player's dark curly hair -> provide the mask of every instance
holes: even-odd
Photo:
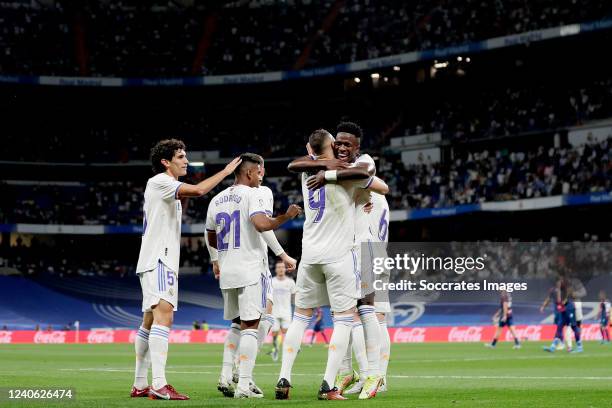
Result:
[[[235,169],[234,174],[236,176],[237,176],[242,172],[244,168],[246,168],[247,163],[251,163],[256,164],[263,165],[263,160],[262,156],[258,155],[259,154],[249,153],[245,153],[241,154],[240,158],[242,161],[239,166]]]
[[[337,125],[336,132],[339,133],[341,132],[350,134],[354,135],[357,139],[361,139],[363,134],[363,132],[362,128],[358,125],[356,123],[352,122],[344,121],[346,122],[341,122]]]
[[[157,174],[167,171],[161,161],[163,159],[167,159],[165,160],[171,161],[176,151],[185,149],[185,145],[183,141],[176,139],[166,139],[158,142],[151,150],[150,154],[153,172]]]

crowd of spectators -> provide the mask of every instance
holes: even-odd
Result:
[[[288,99],[279,93],[279,100],[269,104],[250,101],[237,108],[211,106],[198,111],[188,102],[156,109],[159,115],[152,115],[143,107],[137,107],[128,115],[118,107],[116,112],[107,106],[113,101],[104,104],[104,114],[83,113],[84,117],[67,123],[61,118],[80,114],[82,108],[71,104],[56,111],[52,108],[43,121],[29,121],[30,112],[17,108],[18,119],[7,115],[4,136],[6,142],[14,147],[0,152],[0,160],[46,161],[53,162],[123,162],[148,159],[149,149],[156,140],[176,135],[185,141],[189,150],[218,150],[222,157],[231,157],[245,151],[254,151],[266,157],[289,157],[303,154],[305,141],[309,133],[322,123],[335,123],[344,111],[343,101],[336,98],[322,99],[316,107]],[[440,96],[434,87],[424,86],[417,95],[407,99],[401,89],[373,102],[359,99],[353,102],[356,119],[366,130],[361,147],[373,153],[379,151],[389,144],[389,139],[402,133],[414,135],[439,131],[445,139],[457,143],[479,139],[558,131],[590,121],[612,117],[612,78],[586,78],[581,83],[562,87],[555,82],[537,86],[527,84],[510,86],[493,85],[488,89],[480,89],[458,81],[448,84],[443,97],[426,98],[428,94]],[[401,117],[394,132],[385,131],[397,117]],[[137,98],[135,105],[148,103]],[[39,143],[42,134],[46,143]],[[242,120],[235,120],[238,114]]]
[[[392,208],[438,208],[466,204],[534,198],[565,194],[584,194],[612,191],[612,137],[599,143],[589,143],[578,147],[550,148],[540,147],[536,150],[519,151],[501,150],[467,153],[462,157],[458,157],[446,164],[427,162],[406,166],[401,162],[391,162],[384,160],[380,167],[382,177],[388,181],[391,189],[389,200]]]
[[[112,236],[107,236],[95,242],[76,236],[55,237],[51,240],[34,236],[26,242],[19,237],[10,245],[0,245],[0,268],[14,268],[24,275],[34,277],[42,275],[61,278],[75,276],[100,276],[120,278],[127,277],[133,277],[136,271],[136,266],[139,244],[136,240],[123,240],[119,242]],[[212,273],[210,269],[208,252],[203,241],[204,237],[182,237],[181,245],[180,268],[189,268],[191,273]]]
[[[533,150],[486,150],[466,153],[446,163],[426,161],[408,166],[396,156],[384,156],[379,159],[378,175],[390,185],[389,203],[392,209],[438,208],[466,204],[534,198],[565,194],[584,194],[612,191],[612,138],[598,142],[592,142],[577,147],[547,148],[541,146]],[[14,183],[2,185],[3,197],[0,203],[0,221],[4,223],[26,223],[100,225],[138,225],[142,223],[142,199],[144,185],[129,182],[77,183],[68,185],[42,182],[37,185]],[[301,190],[298,177],[286,174],[269,176],[266,181],[276,197],[275,213],[282,211],[291,203],[302,203]],[[203,199],[187,200],[184,205],[184,221],[190,223],[204,223],[208,201],[214,192]],[[233,183],[231,177],[222,182],[214,191],[219,191]]]
[[[590,0],[586,3],[573,0],[545,0],[534,2],[515,0],[485,2],[478,0],[445,0],[436,2],[385,0],[352,0],[240,2],[207,1],[185,6],[178,2],[151,1],[138,3],[124,1],[72,3],[58,0],[50,2],[3,2],[0,6],[0,74],[172,77],[207,74],[224,74],[283,70],[343,63],[413,51],[454,45],[505,35],[585,21],[599,20],[610,14],[610,3],[603,0]]]

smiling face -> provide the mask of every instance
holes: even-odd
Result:
[[[185,150],[181,149],[176,150],[171,160],[161,159],[162,164],[166,167],[166,172],[171,176],[177,179],[187,174],[187,167],[189,163],[188,159],[187,159]]]
[[[343,132],[339,132],[336,137],[334,145],[334,153],[336,158],[345,162],[350,163],[355,161],[359,152],[359,146],[360,148],[359,140],[352,134]]]

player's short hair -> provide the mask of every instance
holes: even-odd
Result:
[[[263,165],[263,160],[262,156],[258,155],[259,154],[249,153],[245,153],[241,154],[240,158],[242,161],[239,166],[235,169],[234,174],[236,176],[237,176],[247,167],[247,163]]]
[[[185,145],[183,141],[174,138],[172,139],[168,139],[162,140],[156,143],[151,150],[150,154],[153,172],[156,174],[162,173],[167,170],[161,162],[162,158],[166,160],[171,161],[176,151],[185,149]]]
[[[324,129],[316,129],[309,137],[309,143],[314,153],[318,155],[322,153],[323,147],[327,138],[329,137],[329,132]]]
[[[354,122],[344,121],[345,122],[341,122],[337,125],[336,132],[339,133],[341,132],[350,134],[354,135],[359,142],[363,135],[363,131],[361,127],[355,123]]]

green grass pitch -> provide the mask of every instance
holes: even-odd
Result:
[[[133,399],[128,398],[133,378],[133,346],[128,344],[102,345],[0,345],[0,388],[47,387],[74,387],[77,401],[61,403],[1,400],[0,406],[30,407],[149,407],[153,406],[216,407],[310,406],[357,404],[381,407],[556,407],[612,407],[612,347],[588,341],[582,354],[557,353],[550,355],[542,351],[542,343],[525,343],[522,350],[512,350],[510,343],[501,343],[496,350],[485,349],[481,343],[463,344],[397,344],[392,346],[392,357],[388,374],[389,391],[378,395],[374,400],[345,402],[316,401],[316,395],[325,366],[327,351],[323,346],[303,347],[294,369],[292,397],[290,401],[275,401],[273,389],[281,365],[262,353],[254,372],[256,381],[266,394],[263,400],[234,400],[224,398],[215,388],[220,369],[222,347],[218,345],[185,345],[171,344],[166,377],[179,391],[190,395],[191,401],[152,401],[145,398]]]

